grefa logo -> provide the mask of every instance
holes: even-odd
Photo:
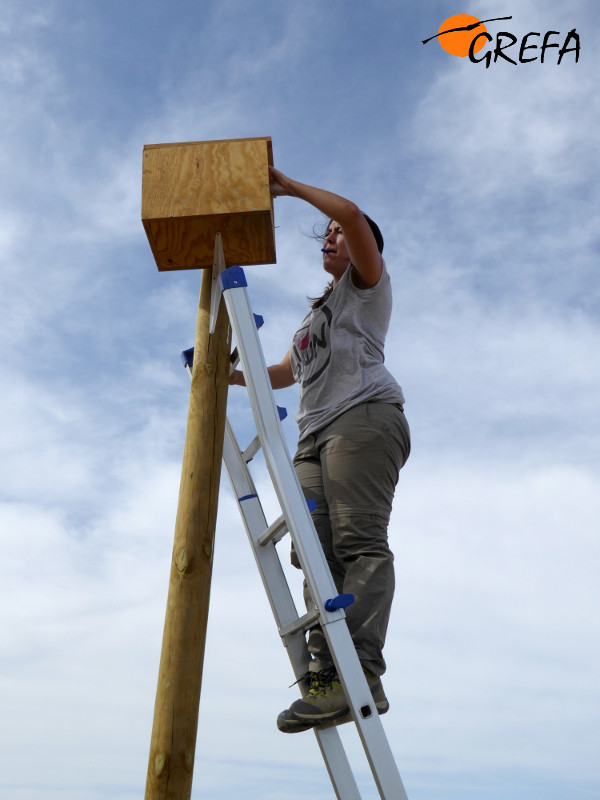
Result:
[[[564,35],[557,31],[550,30],[543,34],[539,32],[530,32],[520,38],[508,31],[500,31],[493,37],[487,30],[485,23],[511,20],[512,16],[481,20],[469,14],[457,14],[444,21],[435,35],[423,40],[423,45],[437,38],[442,48],[452,55],[469,58],[472,63],[485,62],[486,69],[499,60],[503,60],[515,65],[539,61],[543,64],[551,61],[550,54],[556,57],[558,66],[568,54],[574,54],[575,63],[579,61],[581,47],[580,38],[575,28]],[[490,43],[494,44],[479,57],[475,56]]]

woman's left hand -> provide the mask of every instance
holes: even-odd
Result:
[[[234,369],[231,373],[229,377],[229,385],[233,385],[246,386],[245,381],[243,373],[241,370]]]

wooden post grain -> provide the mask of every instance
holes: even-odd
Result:
[[[195,343],[192,382],[171,568],[146,786],[145,800],[189,800],[191,793],[202,674],[213,560],[214,542],[223,446],[229,371],[230,332],[226,309],[222,302],[215,333],[209,336],[209,319],[212,276],[210,270],[203,270]]]

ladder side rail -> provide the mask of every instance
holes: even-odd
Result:
[[[368,685],[347,627],[343,630],[337,625],[323,625],[323,631],[337,670],[345,690],[346,697],[377,787],[382,800],[408,800],[401,777],[379,716],[374,706]]]
[[[317,741],[336,795],[337,800],[363,800],[357,784],[339,733],[335,727],[323,728],[316,726],[314,730]]]

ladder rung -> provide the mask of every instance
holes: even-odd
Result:
[[[288,531],[287,523],[283,515],[275,520],[257,539],[257,544],[263,546],[271,542],[278,543]]]
[[[281,637],[295,633],[302,630],[306,630],[315,625],[319,620],[319,613],[316,607],[313,610],[308,612],[294,621],[283,627],[279,631]]]
[[[261,446],[260,440],[258,435],[254,437],[254,438],[243,452],[242,457],[246,463],[249,463],[259,450],[260,450]]]

